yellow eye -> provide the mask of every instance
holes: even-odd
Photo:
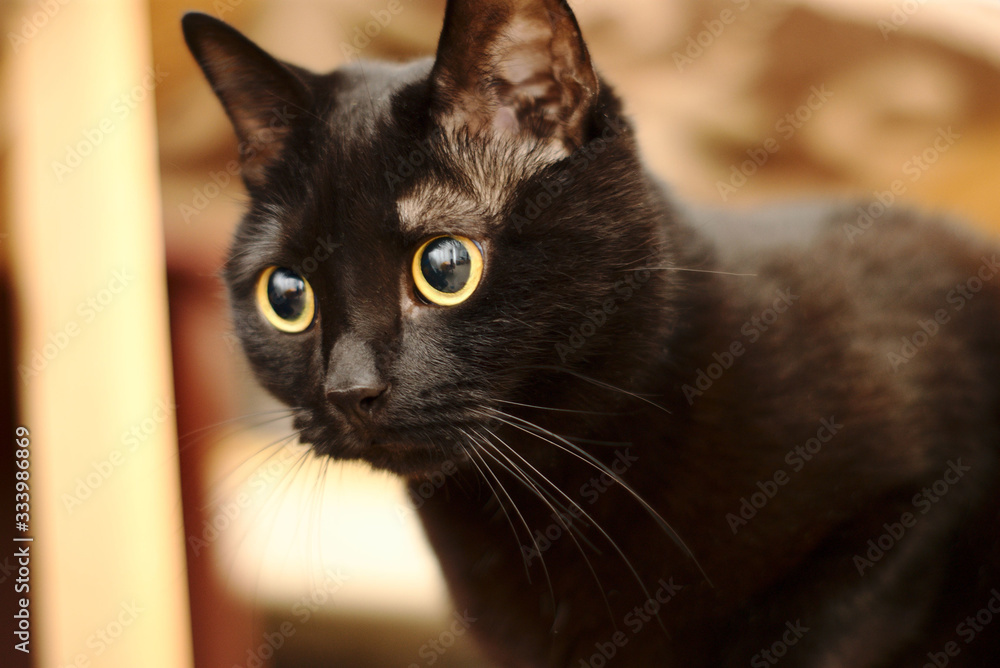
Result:
[[[256,296],[259,309],[266,320],[278,330],[289,333],[297,333],[306,330],[312,322],[315,314],[315,305],[313,292],[309,283],[295,272],[283,267],[271,266],[264,270],[258,279],[256,290]]]
[[[429,302],[441,306],[453,306],[463,302],[474,292],[478,285],[483,272],[483,257],[479,246],[468,238],[451,235],[442,235],[429,239],[420,246],[414,256],[412,263],[412,271],[416,288],[420,295]]]

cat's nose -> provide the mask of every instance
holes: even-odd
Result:
[[[369,420],[372,415],[381,405],[385,394],[388,388],[384,386],[365,384],[342,389],[329,389],[326,394],[328,401],[339,409],[347,416]]]
[[[387,380],[378,370],[374,353],[370,345],[351,332],[340,337],[332,349],[324,387],[325,395],[329,404],[353,421],[368,422],[374,415],[385,403],[389,385]]]

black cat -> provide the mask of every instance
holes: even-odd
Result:
[[[676,204],[640,161],[633,132],[612,89],[596,75],[570,8],[557,0],[449,1],[437,56],[405,65],[358,61],[323,76],[277,61],[223,22],[196,13],[184,17],[185,38],[236,127],[250,203],[225,268],[237,333],[262,384],[294,409],[301,438],[323,456],[361,460],[405,476],[459,608],[476,620],[471,629],[500,666],[806,666],[811,667],[992,666],[1000,655],[998,447],[1000,443],[1000,252],[972,235],[907,211],[891,210],[861,236],[848,229],[854,206],[801,205],[743,214],[703,214]]]

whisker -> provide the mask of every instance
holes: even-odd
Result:
[[[537,552],[549,590],[553,609],[556,607],[554,589],[542,550],[524,517],[511,496],[486,461],[483,455],[487,455],[502,467],[510,472],[499,460],[487,451],[478,451],[471,447],[470,452],[473,456],[478,455],[481,462],[488,471],[507,498],[515,512],[518,516]],[[527,557],[521,547],[523,545],[514,533],[528,579],[529,584],[531,583],[530,568]],[[470,434],[469,438],[477,442],[481,442]]]
[[[590,411],[576,409],[572,409],[549,407],[499,399],[496,399],[497,402],[529,408],[557,412],[562,412],[583,414],[596,415],[621,415],[621,413],[610,412]]]
[[[753,273],[744,273],[730,272],[714,270],[674,267],[644,267],[642,268],[651,271],[673,271],[714,274],[739,277],[755,277],[759,274]]]
[[[485,473],[471,453],[469,448],[466,448],[465,444],[459,443],[459,446],[480,474],[476,479],[478,483],[477,493],[482,490],[482,483],[485,482],[489,488],[493,497],[496,498],[497,502],[505,516],[515,537],[515,541],[520,545],[520,540],[512,520],[495,489],[489,481]],[[471,440],[469,436],[463,431],[465,438]]]
[[[237,422],[251,418],[279,414],[275,417],[268,418],[265,422],[257,424],[249,425],[252,428],[293,415],[297,409],[293,408],[280,408],[271,410],[259,411],[239,416],[224,420],[202,427],[192,430],[182,435],[178,435],[178,441],[185,441],[197,435]],[[186,448],[189,444],[184,445]]]
[[[214,436],[213,441],[220,442],[231,440],[236,436],[286,419],[292,416],[295,412],[285,411],[269,411],[266,413],[278,413],[257,421],[243,425]],[[220,426],[254,417],[254,413],[229,420],[193,431],[189,435],[201,432],[200,436],[183,443],[178,438],[178,452],[182,452],[202,442],[211,435],[210,430],[215,429]]]
[[[641,395],[593,378],[571,369],[552,365],[527,365],[519,368],[526,369],[535,369],[551,371],[558,371],[567,373],[587,382],[606,389],[624,394],[644,402],[670,415],[671,411]]]
[[[562,435],[561,438],[578,443],[582,444],[603,446],[610,447],[626,447],[631,445],[631,442],[623,441],[606,441],[590,439],[583,437],[568,435]],[[533,424],[525,420],[526,426],[529,429],[533,429]]]
[[[318,587],[315,578],[325,573],[325,562],[323,556],[323,546],[322,535],[324,526],[322,522],[322,515],[325,493],[326,477],[330,462],[329,458],[323,457],[320,462],[320,466],[313,492],[311,496],[309,514],[310,512],[309,553],[312,591],[316,591]],[[314,557],[318,564],[314,566],[311,562]]]
[[[708,584],[712,587],[712,583],[691,550],[679,535],[663,517],[637,492],[619,476],[606,465],[590,453],[562,437],[544,428],[516,416],[510,415],[495,409],[488,409],[489,413],[483,415],[487,417],[493,416],[505,423],[526,433],[534,435],[588,464],[609,477],[633,497],[661,527],[665,532],[685,553],[695,565]],[[532,431],[518,423],[529,425],[538,431]]]
[[[542,473],[526,459],[491,431],[487,429],[490,434],[537,475],[578,510],[595,529],[605,537],[618,553],[635,576],[638,583],[648,598],[648,593],[636,570],[618,545],[595,519],[574,501],[557,485]],[[578,529],[564,519],[551,503],[545,503],[552,510],[557,520],[565,529],[586,563],[600,591],[613,626],[617,631],[617,621],[614,616],[604,588],[593,565],[579,541],[577,536],[598,553],[602,554],[600,550],[595,546],[582,534],[582,530]],[[499,454],[518,472],[522,481],[529,485],[534,492],[545,502],[529,475],[507,456],[494,444],[489,444]],[[560,508],[566,508],[560,504]]]
[[[259,529],[258,517],[271,505],[275,495],[281,489],[272,489],[268,496],[249,520],[245,522],[241,533],[237,535],[232,544],[231,562],[227,571],[225,579],[231,588],[235,580],[234,573],[239,559],[239,555],[243,553],[244,546],[250,535]],[[258,561],[257,569],[257,584],[254,589],[259,589],[260,574],[263,568],[264,554],[261,554]],[[284,450],[289,440],[295,438],[298,434],[293,434],[280,440],[285,441],[277,451]],[[216,501],[205,506],[207,508],[218,505],[224,498],[220,494]],[[281,487],[283,480],[278,480],[277,487]],[[301,461],[305,455],[300,455],[296,461]]]
[[[496,449],[498,443],[503,446],[527,466],[544,482],[566,499],[568,503],[579,511],[587,520],[584,524],[594,523],[592,518],[587,515],[586,511],[550,479],[541,472],[519,453],[494,432],[486,427],[482,427],[496,442],[491,442],[484,438],[486,444]],[[539,487],[540,492],[544,494],[553,503],[557,505],[559,509],[550,507],[553,511],[560,510],[567,514],[572,514],[566,506],[553,494],[543,487]],[[589,547],[599,554],[602,554],[601,550],[587,539],[583,534],[581,530],[577,529],[577,535],[586,542]]]
[[[268,526],[268,545],[273,543],[272,535],[287,501],[287,495],[294,488],[304,489],[306,485],[297,482],[301,474],[310,470],[309,463],[313,461],[314,454],[312,450],[305,450],[296,461],[288,475],[282,481],[284,487],[268,500],[268,506],[272,501],[276,501],[275,506],[270,513],[270,520]],[[301,509],[306,496],[298,494],[294,515],[295,519],[295,527],[291,536],[288,540],[280,562],[284,567],[289,561],[289,557],[298,542],[304,514]],[[263,558],[258,573],[258,584],[260,580],[263,567]],[[277,501],[279,494],[285,498]]]
[[[505,465],[505,470],[527,486],[549,507],[557,517],[557,521],[563,522],[563,517],[561,513],[571,514],[558,498],[539,484],[518,467],[517,474]],[[493,442],[477,432],[476,436],[471,437],[480,445],[491,449],[499,454],[513,466],[517,467]],[[596,552],[600,554],[600,550],[586,539],[577,527],[571,524],[565,527],[571,529]],[[501,444],[510,449],[508,445],[501,440]],[[547,481],[551,486],[556,487],[551,482]],[[502,466],[503,462],[497,462]],[[497,437],[490,432],[493,437]],[[577,505],[571,501],[575,507]]]
[[[235,475],[254,462],[256,458],[270,450],[273,450],[265,458],[254,466],[253,471],[258,470],[283,451],[298,437],[298,431],[279,438],[261,447],[233,469],[220,480],[214,481],[213,486],[216,492],[202,508],[206,508],[215,505],[233,490],[239,484],[228,485]]]
[[[580,443],[591,445],[614,447],[622,447],[631,445],[631,442],[623,441],[606,441],[583,438],[584,437],[568,436],[563,436],[568,440]]]
[[[479,460],[497,484],[510,503],[514,511],[518,516],[535,548],[539,555],[543,570],[550,592],[554,607],[555,597],[549,573],[537,541],[523,515],[502,483],[479,452],[472,447],[466,450],[475,464],[475,456],[479,454]],[[490,487],[504,511],[510,525],[514,532],[515,540],[519,548],[522,545],[513,524],[512,520],[496,493],[496,489],[486,477],[486,482]],[[519,549],[529,583],[531,583],[530,568],[523,550]],[[476,463],[476,467],[483,475],[483,469]],[[465,432],[468,438],[475,440],[473,436]]]

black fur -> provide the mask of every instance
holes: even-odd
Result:
[[[262,384],[296,410],[301,437],[324,456],[362,460],[406,477],[459,608],[477,618],[471,629],[502,666],[744,666],[873,667],[920,666],[947,656],[950,666],[989,666],[1000,654],[1000,621],[984,625],[979,610],[1000,609],[997,460],[1000,437],[1000,269],[996,247],[942,221],[895,210],[859,236],[852,231],[853,205],[806,204],[741,215],[681,208],[642,166],[630,127],[611,88],[589,81],[590,62],[565,2],[452,2],[438,60],[399,65],[356,63],[321,77],[272,59],[226,25],[200,14],[184,17],[185,36],[243,138],[285,106],[279,131],[255,140],[248,183],[252,198],[225,269],[237,331]],[[534,101],[495,71],[497,42],[485,43],[482,63],[466,42],[446,67],[467,65],[441,99],[441,58],[472,20],[477,34],[503,36],[524,11],[537,20],[539,6],[550,12],[554,44],[570,44],[578,91]],[[415,296],[409,262],[428,232],[474,237],[485,249],[484,279],[468,301],[450,308],[424,304]],[[253,292],[258,275],[270,264],[294,268],[313,285],[317,319],[303,334],[282,334],[261,317]],[[380,389],[359,419],[344,414],[326,396],[352,376]],[[476,212],[484,179],[500,203],[497,212],[457,215],[465,201]],[[483,107],[455,111],[461,85],[476,86]],[[423,213],[420,224],[405,220],[398,203],[410,196]],[[517,128],[505,126],[504,104],[517,106]]]

